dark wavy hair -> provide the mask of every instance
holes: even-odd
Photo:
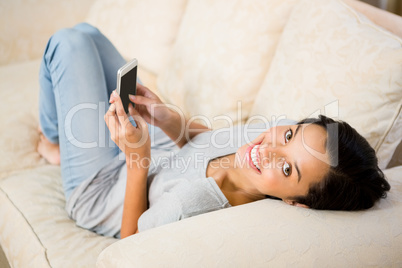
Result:
[[[322,115],[317,118],[307,118],[297,123],[300,124],[313,124],[318,125],[326,129],[327,133],[327,142],[326,147],[330,160],[330,168],[328,172],[321,182],[310,185],[307,196],[299,196],[293,197],[293,200],[301,204],[307,205],[311,208],[325,210],[349,210],[347,211],[367,209],[373,206],[376,201],[386,197],[386,192],[390,190],[390,185],[386,180],[383,173],[378,166],[378,160],[374,150],[364,138],[353,128],[345,122],[337,121]]]

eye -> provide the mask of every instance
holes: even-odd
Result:
[[[287,143],[292,139],[293,135],[293,131],[290,129],[286,131],[285,134],[285,142]]]
[[[284,164],[282,168],[283,169],[283,173],[284,173],[286,177],[290,175],[291,173],[291,169],[290,165],[286,162],[284,162]]]

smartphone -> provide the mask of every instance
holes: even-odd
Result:
[[[128,106],[131,101],[129,99],[129,94],[135,95],[136,93],[137,73],[137,67],[138,63],[137,59],[133,59],[127,63],[117,71],[117,86],[116,90],[118,94],[119,94],[122,101],[122,103],[126,113],[128,114]],[[133,105],[134,107],[134,103],[132,103]]]

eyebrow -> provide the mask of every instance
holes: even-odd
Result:
[[[293,139],[294,138],[295,138],[299,130],[301,125],[299,124],[296,129],[295,132]]]
[[[299,183],[301,179],[301,175],[300,170],[295,160],[295,167],[297,171],[298,175],[298,183]],[[301,125],[299,124],[296,129],[295,132],[293,139],[294,138],[295,138],[299,130]]]

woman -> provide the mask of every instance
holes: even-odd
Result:
[[[70,217],[80,226],[104,235],[125,237],[141,231],[192,216],[269,197],[283,200],[290,205],[320,209],[353,210],[369,208],[391,188],[378,167],[374,151],[363,137],[346,123],[332,120],[323,116],[317,119],[307,119],[298,123],[288,120],[276,122],[268,129],[256,126],[260,131],[247,136],[232,133],[245,133],[248,126],[240,126],[230,130],[211,131],[202,125],[185,119],[177,112],[164,105],[158,97],[147,88],[138,84],[138,95],[129,97],[137,108],[129,107],[130,116],[124,112],[119,96],[113,90],[116,84],[116,72],[125,62],[110,42],[95,28],[87,24],[80,24],[73,28],[61,30],[51,37],[45,51],[40,74],[40,126],[43,133],[38,148],[39,153],[52,163],[61,165],[63,184],[67,202],[66,207]]]

